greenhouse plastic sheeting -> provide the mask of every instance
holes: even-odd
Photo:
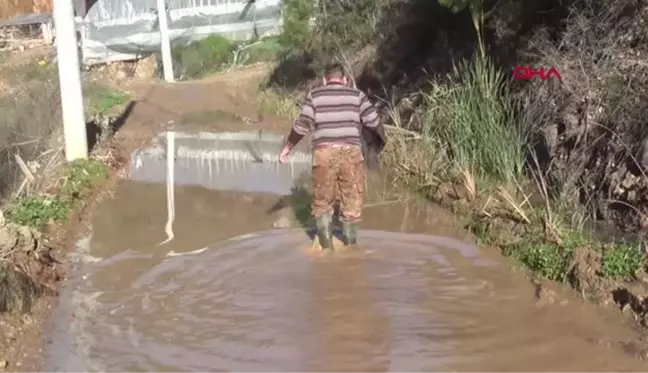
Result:
[[[83,62],[87,65],[112,61],[132,59],[148,55],[160,50],[160,40],[158,20],[155,0],[98,0],[88,11],[80,27],[83,56]],[[183,43],[201,39],[214,34],[222,35],[232,40],[244,41],[257,37],[280,34],[282,25],[281,10],[282,0],[167,0],[167,18],[169,22],[169,33],[172,44]]]

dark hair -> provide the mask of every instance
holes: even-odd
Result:
[[[345,70],[341,63],[335,62],[334,63],[330,63],[326,65],[324,69],[324,73],[325,77],[330,78],[341,78],[345,76]]]

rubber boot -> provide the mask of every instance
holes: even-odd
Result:
[[[316,218],[317,234],[320,245],[324,250],[333,250],[332,223],[332,218],[330,214],[326,214]]]
[[[357,228],[356,223],[347,222],[343,222],[343,236],[345,245],[349,246],[350,245],[356,245],[357,243]]]

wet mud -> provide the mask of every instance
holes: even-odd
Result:
[[[176,187],[175,238],[165,246],[156,245],[165,239],[166,207],[164,185],[125,181],[117,189],[114,199],[107,200],[95,215],[91,237],[80,243],[78,268],[65,291],[50,333],[46,370],[129,371],[568,371],[642,371],[648,365],[625,354],[621,343],[636,337],[634,331],[619,325],[618,320],[575,298],[549,304],[539,302],[533,287],[522,273],[511,272],[498,254],[477,248],[458,227],[452,216],[434,206],[414,201],[396,202],[376,192],[368,200],[357,249],[326,256],[313,255],[307,251],[313,238],[297,224],[292,228],[276,228],[278,220],[294,221],[294,208],[276,209],[278,195],[214,191],[196,187]]]

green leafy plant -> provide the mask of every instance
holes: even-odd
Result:
[[[131,97],[129,93],[113,89],[109,87],[99,84],[90,84],[84,88],[86,99],[87,114],[91,117],[99,115],[105,115],[112,109],[128,102]]]
[[[81,198],[85,192],[98,183],[106,179],[108,175],[108,171],[105,165],[100,162],[93,160],[77,160],[70,164],[67,172],[68,176],[62,188],[62,192],[65,197],[76,199]]]
[[[641,251],[641,249],[635,246],[627,244],[613,244],[611,245],[606,245],[603,250],[602,263],[602,271],[604,276],[611,278],[621,278],[627,280],[632,280],[634,277],[636,272],[644,265],[646,257],[645,253]]]
[[[560,282],[564,282],[568,278],[569,268],[572,258],[572,252],[571,248],[543,242],[537,243],[526,243],[512,246],[505,249],[504,254],[517,260],[534,273],[541,278]]]
[[[7,217],[12,221],[18,224],[29,226],[38,227],[48,222],[61,220],[66,218],[72,205],[68,202],[51,196],[42,195],[44,196],[28,197],[20,200],[9,206],[7,213]]]

